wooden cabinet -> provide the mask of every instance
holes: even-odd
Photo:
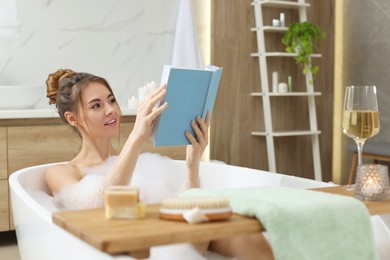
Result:
[[[81,142],[77,134],[67,125],[53,125],[49,126],[26,126],[8,127],[8,156],[9,174],[11,174],[17,170],[31,166],[42,164],[65,161],[72,159],[76,155],[80,148]]]
[[[14,222],[13,219],[12,208],[10,198],[9,199],[8,209],[9,213],[9,230],[15,230]]]
[[[7,146],[6,133],[7,129],[4,127],[0,127],[0,231],[6,231],[10,229],[9,220],[9,198],[7,174],[7,166],[8,168],[7,159]]]
[[[12,213],[10,208],[8,178],[15,171],[28,167],[43,164],[58,162],[69,161],[77,154],[81,147],[81,139],[69,126],[64,124],[60,119],[54,119],[50,118],[48,119],[0,120],[0,231],[6,231],[14,229],[12,218]],[[143,148],[143,152],[155,152],[173,159],[185,159],[186,146],[174,147],[153,147],[152,141],[148,141]],[[113,138],[113,146],[118,152],[122,148],[126,141],[134,126],[134,121],[135,117],[123,117],[119,138]]]
[[[8,181],[6,180],[0,180],[0,231],[7,231],[10,229],[9,212],[9,202]]]
[[[4,127],[0,127],[0,180],[4,180],[7,179],[7,149],[6,130],[8,130]]]

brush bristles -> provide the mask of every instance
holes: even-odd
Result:
[[[229,201],[227,198],[221,197],[181,197],[179,198],[166,199],[161,202],[161,208],[170,209],[185,209],[183,210],[192,209],[197,207],[200,209],[212,209],[225,208],[229,208]]]

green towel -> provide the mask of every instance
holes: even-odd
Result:
[[[258,188],[248,188],[215,190],[191,189],[183,192],[181,196],[224,196],[229,198],[231,207],[235,213],[257,218],[265,228],[276,260],[309,260],[324,259],[335,260],[369,260],[378,259],[374,243],[370,217],[367,209],[362,202],[354,198],[315,191],[278,187],[260,187]]]

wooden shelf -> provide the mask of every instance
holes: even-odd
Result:
[[[293,58],[299,56],[295,53],[284,52],[284,49],[276,49],[276,51],[267,50],[266,45],[266,37],[270,37],[269,33],[279,33],[278,37],[282,37],[282,33],[288,30],[286,26],[281,27],[266,25],[263,24],[263,12],[269,12],[269,9],[264,7],[272,7],[285,9],[287,8],[294,9],[293,12],[299,15],[299,22],[303,22],[307,21],[306,10],[310,5],[303,0],[296,1],[268,0],[253,0],[252,3],[254,10],[256,26],[251,28],[251,31],[256,32],[257,48],[257,52],[250,53],[251,57],[258,58],[260,82],[260,92],[252,92],[251,97],[261,97],[262,101],[264,122],[264,131],[253,131],[250,135],[257,136],[264,136],[266,139],[268,162],[268,167],[271,172],[277,172],[275,151],[274,138],[279,137],[302,136],[311,136],[314,173],[314,178],[318,181],[322,181],[321,163],[320,159],[319,140],[318,134],[322,133],[318,130],[315,100],[315,96],[320,96],[321,92],[314,92],[313,79],[312,71],[309,71],[304,75],[305,79],[306,89],[299,92],[288,92],[284,93],[270,92],[270,83],[268,79],[268,62],[275,62],[266,58],[279,57]],[[296,130],[274,131],[272,116],[272,110],[279,108],[271,106],[271,97],[306,97],[308,104],[308,110],[310,125],[309,130]],[[317,52],[309,56],[312,58],[320,58],[323,56]],[[300,115],[289,114],[285,117],[299,117]],[[279,71],[284,70],[283,66],[279,66]],[[283,117],[279,119],[283,120]]]
[[[252,92],[251,95],[252,96],[256,97],[257,95],[258,97],[267,96],[267,95],[270,96],[321,96],[322,93],[320,92],[291,92],[283,93],[265,92]]]
[[[264,131],[253,131],[250,133],[254,136],[268,136],[279,137],[296,136],[300,136],[317,135],[321,134],[321,131],[317,131],[301,130],[296,130],[294,131],[275,131],[271,133],[268,133]]]
[[[252,2],[251,5],[255,5],[258,3],[264,7],[268,7],[287,8],[293,8],[310,7],[310,5],[311,4],[307,3],[302,4],[297,2],[291,1],[284,1],[266,0],[256,0]]]
[[[258,57],[262,56],[269,57],[296,57],[297,55],[296,53],[278,52],[267,52],[263,53],[251,53],[251,57]],[[312,54],[311,57],[314,58],[320,58],[323,56],[320,54]]]
[[[262,30],[265,32],[273,32],[282,33],[288,31],[288,27],[284,27],[268,26],[264,26]],[[252,32],[256,32],[257,30],[261,30],[261,28],[256,27],[252,27],[251,30]]]

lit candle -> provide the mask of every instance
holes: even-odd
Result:
[[[372,197],[377,195],[381,193],[382,191],[381,185],[378,182],[377,177],[376,179],[374,175],[373,177],[369,177],[364,181],[362,189],[362,194],[366,197]]]
[[[158,85],[153,81],[148,83],[147,82],[146,86],[148,89],[149,93],[150,93],[157,89]]]
[[[127,102],[128,108],[128,109],[137,110],[138,106],[138,99],[137,99],[133,96],[129,99],[128,100],[128,104]]]
[[[138,90],[138,97],[140,102],[142,102],[142,101],[149,93],[149,91],[147,87],[145,86],[141,87],[139,87]]]
[[[386,165],[374,164],[362,164],[357,167],[356,186],[354,192],[356,198],[363,200],[386,200],[390,199],[389,187],[389,183],[388,168]]]

